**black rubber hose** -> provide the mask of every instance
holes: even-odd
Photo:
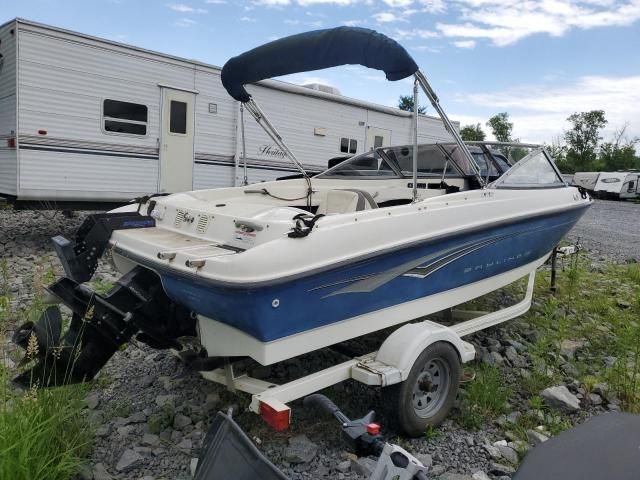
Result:
[[[313,394],[308,396],[303,399],[303,405],[306,407],[315,407],[319,409],[332,415],[342,423],[349,423],[350,419],[344,415],[341,411],[329,398],[324,395],[320,394]]]

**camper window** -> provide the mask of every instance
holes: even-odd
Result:
[[[148,108],[144,105],[108,99],[103,101],[103,112],[104,132],[145,136],[147,133]]]
[[[342,137],[340,141],[340,152],[344,153],[348,153],[355,154],[357,150],[357,140],[355,139],[351,139]]]
[[[176,134],[187,134],[187,103],[183,102],[177,101],[172,100],[170,106],[170,132]]]

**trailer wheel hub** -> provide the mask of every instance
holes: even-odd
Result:
[[[445,400],[450,382],[449,367],[446,362],[438,358],[429,360],[425,363],[414,385],[412,395],[412,402],[415,414],[423,418],[433,416],[439,409]]]

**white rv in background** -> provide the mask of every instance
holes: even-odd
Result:
[[[587,190],[596,198],[611,199],[615,199],[619,200],[640,198],[640,172],[634,171],[627,171],[623,172],[578,172],[574,174],[572,183],[577,186],[581,186]]]
[[[640,173],[630,172],[600,172],[594,191],[595,195],[600,198],[621,199],[629,199],[638,197],[638,181]]]
[[[588,192],[593,192],[597,183],[600,172],[576,172],[573,176],[571,184],[585,188]]]
[[[139,195],[238,185],[244,181],[239,103],[228,96],[220,81],[220,67],[179,58],[16,18],[0,27],[0,195],[22,205],[56,204],[61,208],[92,202],[121,203]],[[329,159],[367,151],[375,147],[411,142],[411,113],[322,91],[271,80],[248,87],[298,158],[311,173],[325,170]],[[245,123],[248,182],[266,181],[298,172],[248,114]],[[420,142],[451,139],[438,117],[420,116]]]

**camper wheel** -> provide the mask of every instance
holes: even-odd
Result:
[[[412,437],[423,436],[429,425],[436,426],[443,421],[451,409],[455,400],[460,381],[461,367],[459,356],[455,349],[451,344],[444,342],[436,342],[425,349],[414,363],[406,380],[400,383],[384,388],[382,392],[384,406],[387,416],[384,420],[400,432]]]

